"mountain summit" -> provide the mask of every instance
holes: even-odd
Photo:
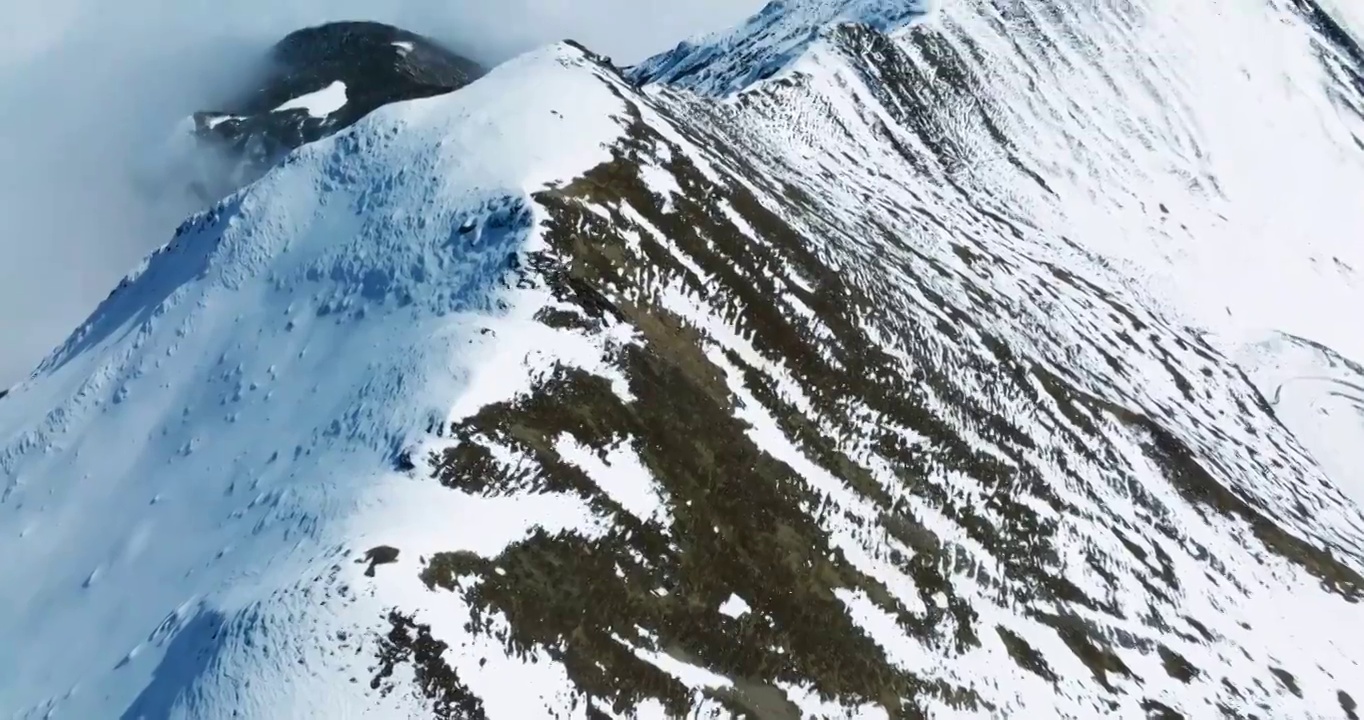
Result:
[[[572,42],[521,55],[454,91],[374,107],[347,129],[300,146],[257,180],[189,219],[20,385],[0,399],[0,666],[0,711],[21,718],[868,718],[970,717],[1357,718],[1364,698],[1364,576],[1363,337],[1347,308],[1364,307],[1364,202],[1364,105],[1356,40],[1321,23],[1298,2],[993,3],[775,2],[749,22],[623,71]]]
[[[209,202],[258,178],[293,149],[343,130],[376,109],[392,103],[447,93],[461,88],[487,71],[480,65],[423,36],[381,23],[352,21],[329,23],[292,32],[270,49],[262,75],[250,90],[215,109],[194,114],[193,133],[200,145],[194,152],[217,160],[210,174],[194,179],[194,191]]]

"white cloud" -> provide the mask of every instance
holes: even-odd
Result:
[[[167,137],[175,121],[222,95],[250,60],[290,30],[331,20],[366,19],[389,22],[434,37],[489,64],[547,42],[570,37],[623,63],[634,62],[699,32],[730,25],[758,8],[762,0],[232,0],[3,0],[5,21],[0,24],[0,389],[17,380],[67,334],[141,256],[164,241],[187,208],[180,203],[153,199],[135,183],[136,170]]]

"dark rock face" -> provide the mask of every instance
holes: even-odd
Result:
[[[264,76],[255,89],[215,110],[194,114],[194,133],[201,142],[226,154],[227,170],[201,175],[192,189],[207,202],[259,177],[293,149],[328,136],[351,125],[378,108],[391,103],[442,94],[459,89],[484,74],[485,68],[423,36],[381,23],[353,21],[331,23],[292,32],[272,48]]]

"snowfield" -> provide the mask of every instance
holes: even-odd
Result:
[[[526,54],[452,94],[387,106],[340,134],[301,148],[265,177],[189,220],[0,406],[0,716],[20,718],[568,718],[761,717],[1353,717],[1364,690],[1364,374],[1364,89],[1364,66],[1312,32],[1289,3],[1117,1],[1061,9],[974,0],[928,5],[886,0],[778,0],[739,28],[692,41],[624,73],[568,42]],[[344,85],[286,103],[324,117]]]
[[[335,586],[356,579],[354,528],[372,526],[387,486],[411,484],[390,470],[403,446],[443,418],[490,355],[479,331],[516,316],[498,300],[501,271],[533,237],[536,218],[526,192],[575,175],[608,157],[606,147],[620,133],[613,84],[575,49],[560,45],[517,59],[461,93],[385,108],[353,132],[305,148],[274,174],[181,226],[176,238],[122,284],[75,335],[0,404],[4,498],[0,511],[5,547],[0,576],[9,589],[0,600],[0,647],[24,651],[0,653],[0,708],[21,718],[56,710],[63,717],[165,717],[173,702],[204,717],[222,717],[230,706],[251,717],[352,717],[368,706],[366,685],[343,683],[364,659],[319,656],[318,635],[363,628],[382,618]],[[443,502],[421,501],[447,549],[457,539],[443,530],[467,521],[513,539],[542,516],[485,502],[462,502],[442,492]],[[546,502],[544,522],[582,523],[581,504]],[[496,537],[472,532],[473,548],[496,554]],[[397,698],[378,714],[405,712]],[[553,145],[524,142],[538,136],[558,138]]]

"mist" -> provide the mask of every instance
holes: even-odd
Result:
[[[333,20],[377,20],[427,35],[488,66],[545,43],[571,37],[625,65],[666,49],[689,36],[733,24],[758,8],[761,0],[236,0],[230,3],[197,0],[2,0],[4,21],[0,23],[0,390],[20,380],[57,345],[143,256],[167,240],[176,224],[196,207],[181,193],[156,193],[142,177],[170,138],[177,121],[230,95],[270,45],[292,30]]]

